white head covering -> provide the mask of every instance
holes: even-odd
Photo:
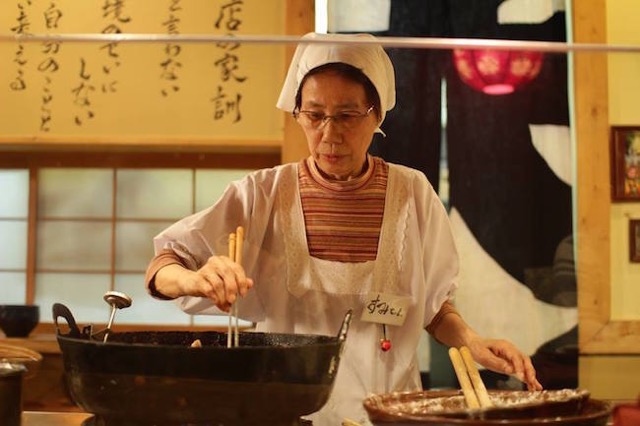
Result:
[[[379,127],[385,117],[386,113],[395,106],[395,81],[393,65],[383,48],[377,44],[351,44],[299,43],[293,57],[280,95],[276,105],[280,109],[289,112],[293,112],[295,105],[295,98],[302,80],[309,71],[324,64],[340,62],[351,65],[361,70],[373,84],[379,95],[381,106]],[[377,39],[373,35],[367,34],[348,35],[342,34],[328,34],[308,33],[302,38],[322,40],[365,40],[369,41]],[[382,133],[378,127],[377,131]]]

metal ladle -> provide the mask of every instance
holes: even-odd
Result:
[[[106,328],[104,334],[103,342],[106,343],[112,326],[116,311],[131,306],[132,300],[129,296],[124,293],[116,291],[109,291],[104,294],[103,298],[111,307],[111,311],[109,320]]]

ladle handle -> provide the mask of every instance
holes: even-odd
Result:
[[[71,312],[65,305],[58,303],[53,303],[52,310],[53,318],[56,328],[57,334],[72,337],[81,337],[82,334]],[[66,321],[69,328],[69,333],[67,334],[62,333],[58,320],[59,317],[63,317]]]
[[[106,343],[108,339],[109,334],[111,331],[111,329],[117,308],[114,304],[111,308],[110,318],[109,318],[107,326],[104,332],[103,341],[103,343]]]
[[[132,300],[127,294],[117,291],[109,291],[104,294],[103,298],[105,302],[111,306],[111,311],[109,320],[105,330],[104,329],[103,343],[106,343],[108,339],[116,312],[116,310],[130,307],[132,304]]]

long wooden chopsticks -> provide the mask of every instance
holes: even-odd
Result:
[[[242,261],[242,254],[244,234],[244,229],[242,226],[238,226],[235,233],[230,233],[229,238],[228,250],[230,259],[240,265]],[[233,303],[229,311],[228,316],[229,321],[228,326],[227,343],[227,347],[239,347],[238,315],[237,300]]]
[[[468,408],[473,409],[491,407],[493,406],[485,386],[469,350],[465,345],[459,349],[452,346],[449,350],[449,355],[466,401]]]

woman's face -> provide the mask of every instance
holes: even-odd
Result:
[[[306,78],[301,91],[301,101],[300,110],[302,114],[298,120],[306,136],[309,149],[318,167],[327,177],[338,180],[348,180],[358,176],[362,173],[367,153],[377,126],[377,115],[375,110],[369,110],[372,105],[368,103],[364,87],[360,84],[348,79],[333,71],[325,71]],[[363,115],[353,119],[337,121],[333,119],[325,120],[316,127],[310,125],[303,115],[308,112],[334,117],[336,114]]]

